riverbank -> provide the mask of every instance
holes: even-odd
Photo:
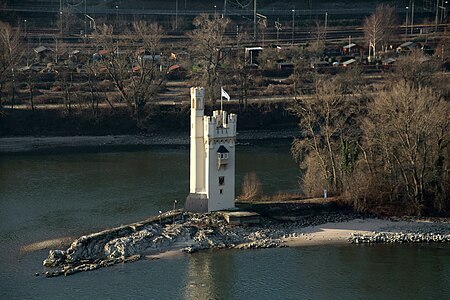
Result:
[[[331,222],[314,226],[305,227],[296,231],[293,237],[284,238],[285,246],[298,246],[349,243],[356,244],[387,243],[403,243],[414,242],[418,243],[437,242],[450,242],[450,219],[416,219],[407,221],[400,219],[383,219],[371,218],[365,219],[358,218],[345,222]]]
[[[13,109],[4,107],[0,115],[0,137],[47,136],[95,136],[143,134],[147,135],[180,133],[189,132],[190,126],[190,108],[188,104],[160,104],[149,107],[144,118],[138,121],[130,113],[126,106],[112,108],[104,107],[94,116],[90,109],[78,107],[69,113],[62,109],[39,108],[34,110],[24,109]],[[265,102],[249,104],[244,111],[239,107],[238,103],[224,103],[224,109],[231,113],[237,113],[239,117],[238,126],[238,131],[251,130],[268,130],[297,129],[298,117],[290,111],[288,102],[278,103]],[[218,105],[205,107],[205,115],[212,115],[212,109],[218,109]]]
[[[81,148],[96,150],[117,149],[121,147],[138,148],[142,148],[154,146],[189,146],[189,132],[182,132],[180,133],[148,134],[144,135],[118,135],[96,136],[68,136],[46,137],[32,137],[34,136],[0,138],[0,153],[17,153],[48,152]],[[253,140],[292,139],[298,135],[298,130],[294,129],[287,130],[248,130],[239,132],[238,137],[238,143],[246,145]]]
[[[373,218],[365,219],[356,214],[333,213],[325,215],[308,216],[294,222],[282,222],[262,217],[261,222],[250,226],[236,226],[228,224],[221,213],[203,214],[184,213],[180,211],[171,211],[144,221],[107,230],[78,238],[70,246],[67,250],[50,250],[48,258],[42,263],[48,268],[42,273],[48,277],[72,274],[83,271],[88,271],[121,263],[133,262],[143,258],[157,259],[185,253],[191,253],[208,249],[248,249],[282,247],[294,247],[327,244],[389,243],[413,242],[417,243],[436,242],[450,242],[450,219],[422,220],[386,220]]]

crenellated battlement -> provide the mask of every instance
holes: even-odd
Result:
[[[204,116],[204,125],[205,137],[213,138],[220,137],[220,138],[225,137],[232,137],[236,136],[237,115],[233,114],[228,115],[226,111],[214,111],[212,116]]]
[[[233,123],[236,124],[237,122],[237,115],[235,114],[230,114],[228,120],[229,123]]]

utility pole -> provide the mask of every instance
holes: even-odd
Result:
[[[445,15],[446,5],[448,2],[449,1],[442,0],[441,15],[441,22],[444,22],[445,20]]]
[[[294,45],[294,39],[295,23],[295,9],[292,9],[292,40],[291,38],[292,42],[291,40],[292,45]]]
[[[312,17],[312,0],[309,0],[309,22],[311,25]]]
[[[62,14],[63,16],[62,7],[62,0],[60,0],[60,8],[59,12],[60,16],[60,32],[62,38],[63,35],[63,18]]]
[[[24,22],[25,32],[25,36],[27,44],[27,50],[26,48],[27,54],[27,68],[29,65],[29,57],[28,53],[29,49],[29,42],[27,30],[27,21],[25,18]]]
[[[90,28],[94,30],[96,30],[96,25],[95,21],[91,16],[87,15],[85,16],[90,20],[89,24],[90,22]]]
[[[236,25],[236,34],[237,46],[238,50],[240,46],[239,41],[239,25]]]
[[[264,47],[265,32],[265,28],[267,28],[267,16],[260,14],[257,13],[258,23],[259,25],[261,21],[261,23],[264,28],[262,31],[262,47]]]
[[[224,0],[223,15],[225,17],[226,17],[227,11],[227,0]]]
[[[11,68],[12,76],[12,94],[11,109],[14,109],[14,106],[16,93],[15,76],[14,68],[15,67]]]
[[[175,18],[175,28],[177,31],[178,27],[178,0],[176,0],[176,5],[175,9],[176,7]]]
[[[406,6],[406,13],[405,28],[405,39],[406,39],[408,32],[408,20],[409,12],[409,8],[410,7]]]
[[[55,39],[55,62],[57,65],[58,61],[58,39],[55,37],[54,41]]]
[[[413,34],[414,26],[414,0],[412,0],[411,15],[411,35]]]
[[[328,21],[328,14],[329,13],[325,12],[325,19],[324,34],[324,39],[326,42],[327,27],[328,23],[327,25]]]
[[[279,17],[275,23],[275,27],[277,31],[277,36],[276,34],[277,40],[277,47],[279,44],[279,32],[282,28],[282,26],[280,22],[279,21]]]
[[[447,10],[448,2],[447,0],[445,1],[444,14],[444,21],[448,20],[447,19]],[[445,26],[444,29],[447,30],[447,26]]]
[[[446,22],[446,17],[447,13],[446,13],[448,2],[447,0],[442,0],[442,3],[440,7],[441,11],[440,21],[442,24],[445,20]],[[446,29],[446,26],[443,28]]]
[[[257,0],[253,0],[254,4],[253,15],[253,24],[254,22],[253,26],[254,31],[253,36],[254,36],[254,40],[256,40],[257,30],[257,18],[256,14],[257,4]]]
[[[119,6],[117,5],[115,6],[116,10],[116,26],[119,27],[118,25],[119,17]]]
[[[439,1],[441,0],[437,0],[436,6],[436,10],[435,25],[435,29],[437,32],[438,28],[438,26],[439,18],[438,20],[439,12]]]
[[[87,36],[87,7],[86,0],[84,0],[84,34],[86,38]]]

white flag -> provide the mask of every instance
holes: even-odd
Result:
[[[227,99],[229,101],[230,101],[230,97],[228,93],[222,88],[221,89],[221,97],[223,97]]]

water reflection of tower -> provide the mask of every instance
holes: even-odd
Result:
[[[233,276],[233,251],[224,251],[213,253],[209,251],[208,252],[198,253],[189,256],[189,259],[185,286],[184,291],[184,299],[228,299],[231,297],[231,293]]]

